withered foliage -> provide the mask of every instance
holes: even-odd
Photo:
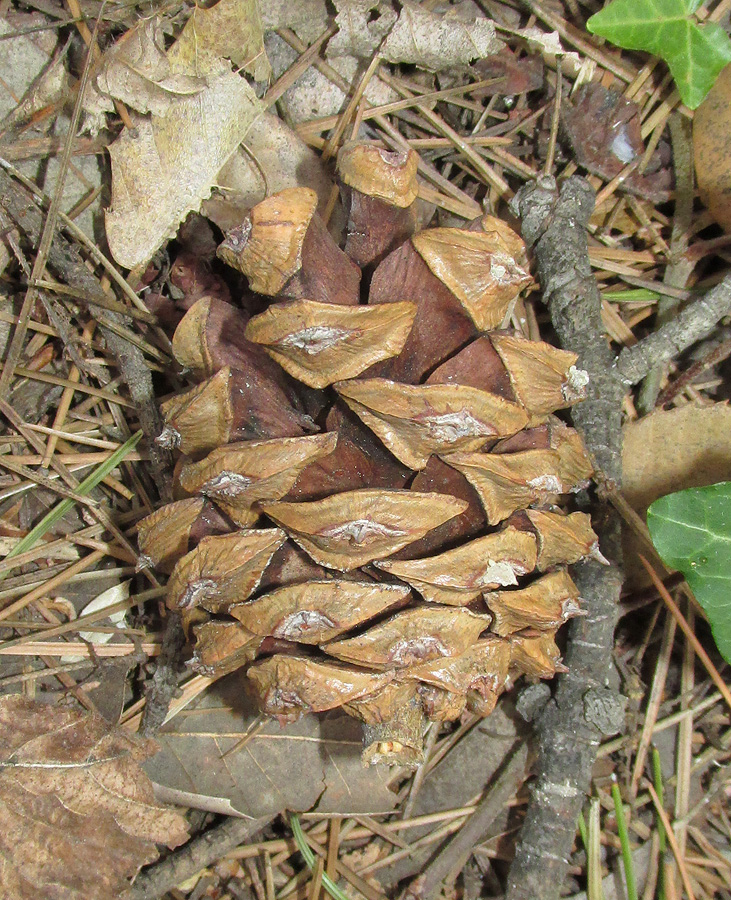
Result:
[[[171,505],[168,520],[176,535],[165,534],[165,515],[158,512],[140,524],[141,552],[163,568],[171,569],[167,605],[180,610],[194,646],[193,668],[212,676],[245,666],[265,712],[285,723],[307,713],[340,708],[364,722],[370,738],[363,761],[418,762],[424,722],[457,719],[466,708],[487,716],[503,690],[522,674],[547,678],[562,667],[554,633],[570,617],[581,613],[579,596],[565,566],[599,550],[587,515],[563,511],[561,497],[586,485],[593,469],[577,434],[550,414],[583,398],[587,382],[573,355],[503,329],[513,302],[531,281],[523,241],[502,221],[484,215],[466,228],[434,228],[415,233],[416,157],[351,142],[340,153],[338,163],[348,221],[345,251],[336,246],[317,213],[313,191],[285,190],[258,204],[219,247],[219,256],[248,276],[250,289],[275,298],[262,313],[260,296],[249,313],[202,298],[183,319],[173,342],[178,360],[205,381],[163,404],[166,442],[186,454],[177,469],[177,489],[194,496]],[[233,524],[231,534],[216,534],[214,522],[199,523],[210,505]],[[369,297],[360,297],[360,266],[368,268]]]
[[[89,874],[94,874],[94,897],[100,900],[118,900],[126,895],[130,877],[158,857],[157,842],[173,848],[187,840],[187,824],[181,815],[155,803],[152,784],[141,768],[141,763],[156,750],[154,742],[117,730],[111,730],[104,720],[93,714],[41,703],[16,695],[0,698],[0,895],[18,900],[59,897],[65,900],[86,900],[89,896]]]

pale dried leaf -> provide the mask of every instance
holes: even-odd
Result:
[[[407,385],[386,379],[374,378],[337,383],[336,389],[349,405],[397,458],[412,469],[423,469],[433,453],[476,450],[489,440],[514,434],[527,424],[528,417],[523,408],[494,394],[464,385]]]
[[[187,840],[187,825],[178,813],[155,804],[151,783],[140,767],[140,761],[157,751],[154,743],[120,731],[114,731],[97,715],[39,703],[17,695],[0,699],[0,744],[2,756],[0,787],[0,889],[4,897],[26,900],[49,897],[77,900],[88,897],[92,877],[94,900],[117,900],[125,895],[128,879],[157,857],[156,842],[174,847]]]
[[[287,530],[292,538],[317,562],[327,567],[347,571],[394,553],[465,510],[467,503],[447,495],[399,490],[375,490],[365,489],[345,492],[316,501],[300,503],[281,502],[263,506],[262,510]]]
[[[257,0],[219,0],[213,7],[195,6],[181,34],[167,54],[172,70],[198,76],[217,75],[229,68],[224,59],[230,60],[238,70],[246,71],[257,81],[265,81],[271,76],[271,68],[264,49],[262,24]]]
[[[408,302],[370,306],[346,306],[307,300],[296,300],[289,303],[273,304],[264,312],[252,318],[246,327],[246,338],[263,345],[270,356],[291,375],[313,388],[323,388],[337,381],[355,377],[371,365],[400,353],[411,329],[416,313],[416,305]]]
[[[211,80],[205,90],[194,96],[180,99],[162,116],[136,120],[134,132],[125,130],[109,148],[112,165],[112,204],[105,217],[108,242],[114,258],[121,266],[132,267],[146,262],[166,239],[174,236],[178,225],[189,212],[198,210],[201,202],[210,192],[217,173],[244,137],[263,107],[246,80],[231,72]]]

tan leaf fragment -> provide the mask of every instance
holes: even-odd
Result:
[[[281,291],[292,276],[302,267],[302,248],[307,230],[318,203],[317,194],[312,189],[304,187],[286,188],[276,194],[266,198],[255,206],[240,226],[230,231],[216,253],[225,263],[247,275],[251,290],[268,295],[275,295]]]
[[[212,7],[195,6],[178,39],[167,53],[173,71],[205,76],[219,74],[222,70],[230,68],[226,60],[230,60],[236,69],[248,72],[257,81],[265,81],[271,76],[271,70],[264,46],[262,23],[257,0],[220,0]]]
[[[237,669],[254,659],[262,642],[262,638],[252,633],[237,621],[210,621],[194,628],[196,641],[194,655],[191,665],[195,671],[205,675],[219,677]]]
[[[597,537],[591,526],[591,519],[589,515],[581,512],[575,512],[568,515],[537,510],[526,510],[526,515],[537,532],[538,540],[538,560],[537,567],[541,572],[557,565],[571,565],[586,557],[591,556],[601,562],[606,562],[599,551]]]
[[[262,511],[284,527],[295,541],[317,562],[326,567],[348,571],[394,553],[465,510],[467,503],[447,495],[399,490],[363,489],[332,495],[321,500],[299,503],[281,502],[262,506]]]
[[[531,505],[548,503],[555,495],[569,492],[577,486],[576,482],[566,481],[560,453],[550,448],[502,454],[472,453],[456,453],[443,457],[445,462],[462,472],[480,496],[489,524],[494,525],[506,518],[514,511]]]
[[[511,657],[511,644],[493,635],[479,640],[461,654],[446,660],[442,659],[417,665],[407,671],[403,677],[417,679],[433,687],[465,698],[473,709],[478,709],[481,715],[489,714],[506,685]],[[439,718],[438,708],[430,710],[430,718]],[[439,695],[428,695],[434,704]]]
[[[560,569],[536,580],[524,589],[489,592],[484,595],[484,599],[494,617],[490,628],[498,635],[505,636],[527,628],[553,631],[572,617],[585,614],[579,604],[579,591],[566,570]]]
[[[155,743],[121,731],[112,731],[100,716],[31,700],[16,694],[0,699],[0,744],[2,759],[0,778],[0,891],[3,897],[24,900],[51,897],[78,900],[89,897],[89,876],[93,872],[95,900],[115,900],[124,895],[131,877],[158,855],[154,843],[165,843],[172,848],[187,840],[187,826],[182,816],[155,803],[152,785],[139,763],[156,752]]]
[[[407,586],[335,579],[285,585],[249,602],[234,604],[228,612],[254,633],[263,637],[269,636],[307,644],[320,644],[331,640],[349,629],[380,615],[395,604],[404,602],[411,592]]]
[[[366,306],[345,306],[308,300],[296,300],[288,303],[275,304],[249,321],[245,334],[250,341],[264,345],[267,353],[293,377],[313,388],[323,388],[337,381],[353,378],[375,363],[398,355],[402,350],[413,324],[417,305],[407,302]]]
[[[104,54],[101,60],[99,72],[93,80],[94,87],[105,97],[118,100],[141,113],[151,113],[162,117],[180,98],[198,94],[206,88],[206,81],[192,71],[174,70],[164,48],[164,35],[161,19],[154,17],[142,21],[125,32]],[[113,111],[113,104],[107,100],[107,111]]]
[[[458,299],[470,316],[479,330],[486,331],[500,327],[509,312],[510,306],[522,289],[533,281],[530,274],[506,249],[505,243],[497,232],[471,232],[455,228],[434,228],[427,229],[412,237],[412,243],[430,269],[450,290]]]
[[[296,721],[304,712],[319,712],[338,707],[360,696],[372,693],[393,678],[393,673],[371,673],[338,663],[317,661],[303,657],[276,655],[252,665],[246,674],[254,683],[260,698],[262,711],[277,718],[281,723]]]
[[[480,597],[484,591],[517,584],[517,578],[533,570],[536,566],[537,542],[531,533],[509,526],[502,531],[476,539],[456,548],[428,558],[402,561],[385,561],[377,564],[379,568],[407,582],[429,602],[463,606]]]
[[[280,499],[290,490],[302,470],[311,463],[334,452],[338,436],[332,432],[310,436],[234,443],[217,448],[199,462],[187,461],[180,470],[179,481],[181,488],[188,493],[198,493],[211,499],[240,527],[252,525],[259,516],[259,512],[251,507],[260,502]]]
[[[150,565],[169,572],[177,561],[188,552],[188,543],[191,529],[203,509],[205,501],[201,498],[191,498],[164,505],[138,523],[138,545],[140,553],[137,564],[140,568]]]
[[[178,99],[164,115],[135,119],[134,131],[125,130],[109,147],[112,169],[112,205],[105,213],[106,233],[112,255],[118,264],[129,268],[146,263],[165,240],[174,236],[179,224],[188,213],[199,209],[201,201],[210,193],[217,173],[245,136],[252,122],[264,108],[244,78],[230,72],[210,80],[206,88],[195,95]]]
[[[321,648],[326,652],[349,663],[366,666],[381,670],[410,668],[413,664],[446,657],[452,657],[464,652],[489,625],[490,617],[474,613],[469,610],[435,606],[421,607],[404,611],[371,628],[359,636],[328,643]]]
[[[585,371],[576,367],[577,355],[554,347],[543,341],[532,341],[517,335],[497,333],[490,335],[490,339],[507,369],[516,396],[529,412],[538,417],[566,407],[585,398],[589,378]]]
[[[551,678],[558,672],[568,672],[567,668],[562,664],[560,652],[555,642],[554,632],[546,632],[538,636],[522,635],[514,635],[510,637],[511,655],[511,666],[515,667],[520,673],[539,678]]]
[[[713,218],[727,233],[731,232],[731,165],[730,161],[731,137],[731,65],[726,65],[703,101],[695,112],[693,119],[693,148],[695,169],[702,201],[707,207]]]
[[[458,450],[476,450],[489,440],[514,434],[527,424],[528,417],[523,408],[493,393],[462,385],[429,384],[425,385],[408,385],[380,378],[374,378],[337,383],[335,387],[351,408],[401,462],[413,469],[423,469],[433,453],[446,453]]]
[[[286,534],[279,529],[260,529],[204,538],[195,549],[182,558],[175,567],[167,585],[167,604],[170,609],[190,609],[200,605],[212,613],[227,612],[232,604],[246,599],[257,587],[264,570],[275,552],[286,540]]]
[[[477,59],[481,59],[498,52],[504,45],[496,36],[494,23],[485,17],[476,17],[470,22],[463,21],[454,14],[442,14],[431,11],[410,0],[402,0],[400,16],[386,39],[382,51],[384,58],[393,63],[413,64],[432,72],[436,72],[467,65]]]

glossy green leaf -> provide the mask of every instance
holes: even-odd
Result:
[[[586,29],[625,49],[644,50],[665,60],[669,67],[683,101],[689,108],[694,109],[700,104],[722,70],[731,60],[731,41],[722,27],[716,23],[699,24],[693,15],[701,0],[615,0],[588,20]]]
[[[706,487],[689,489],[660,498],[648,509],[648,526],[657,551],[667,565],[682,572],[709,619],[718,648],[725,659],[731,663],[731,482],[723,482]]]

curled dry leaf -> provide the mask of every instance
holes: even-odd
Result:
[[[275,717],[282,723],[296,721],[304,712],[318,712],[334,708],[363,695],[372,693],[393,678],[393,673],[370,673],[337,663],[317,661],[306,657],[275,655],[253,665],[248,669],[247,675],[253,682],[261,699],[264,712]]]
[[[564,564],[571,565],[590,555],[601,562],[606,562],[599,551],[597,537],[591,526],[591,519],[588,514],[577,512],[566,515],[561,513],[536,510],[526,510],[525,514],[538,535],[538,557],[537,568],[542,572],[554,566]]]
[[[93,78],[94,87],[107,100],[103,107],[108,111],[114,110],[110,97],[118,100],[141,113],[152,113],[162,116],[182,97],[198,94],[207,86],[202,74],[189,70],[174,69],[164,49],[164,34],[160,18],[153,17],[144,20],[128,30],[103,54],[97,75]]]
[[[510,637],[511,657],[511,665],[523,674],[537,678],[551,678],[558,672],[565,672],[569,670],[561,663],[561,655],[554,638],[555,632],[547,632],[536,636],[518,634]]]
[[[406,610],[371,628],[362,635],[329,643],[321,647],[325,652],[352,664],[369,666],[379,670],[404,669],[414,664],[445,657],[455,656],[465,651],[489,625],[489,617],[466,610],[434,606]]]
[[[545,342],[533,341],[514,335],[496,333],[490,335],[490,340],[500,356],[507,370],[515,393],[519,401],[535,416],[541,416],[556,410],[567,407],[585,398],[588,382],[588,374],[583,370],[577,369],[575,364],[578,358],[575,354],[555,348]]]
[[[291,488],[304,468],[311,463],[334,452],[337,442],[337,434],[325,433],[310,436],[228,444],[213,451],[200,462],[187,461],[179,471],[179,485],[188,493],[198,493],[213,500],[239,527],[248,527],[260,516],[252,507],[259,502],[281,499]]]
[[[378,567],[407,582],[428,601],[463,606],[480,597],[483,592],[499,587],[517,584],[517,577],[532,571],[536,567],[537,549],[535,537],[528,532],[509,526],[502,531],[476,539],[456,548],[428,558],[402,561],[386,561],[378,563]]]
[[[405,602],[410,594],[410,588],[401,585],[337,580],[310,581],[302,584],[289,584],[248,602],[234,604],[228,612],[254,634],[309,644],[318,644],[330,641],[347,630],[380,615],[396,604]]]
[[[283,393],[264,380],[254,381],[242,373],[225,366],[205,381],[161,404],[165,428],[157,440],[162,446],[179,449],[188,456],[200,456],[232,440],[291,437],[314,430],[312,420],[292,407]]]
[[[175,847],[187,840],[187,826],[182,816],[155,803],[152,785],[139,764],[156,751],[156,745],[131,734],[113,730],[97,715],[40,703],[17,695],[0,698],[0,746],[2,750],[0,789],[0,894],[14,900],[35,900],[40,897],[62,897],[66,900],[80,900],[89,896],[89,873],[94,872],[94,896],[100,900],[115,900],[124,895],[131,879],[144,865],[157,859],[156,842]]]
[[[478,493],[490,525],[497,524],[515,511],[530,505],[545,503],[553,496],[571,490],[574,485],[563,482],[559,455],[555,450],[545,449],[506,454],[468,453],[454,453],[443,458],[445,462],[462,472]]]
[[[467,503],[446,495],[395,490],[365,490],[346,491],[317,501],[301,503],[281,502],[262,506],[262,511],[284,527],[295,541],[317,562],[330,568],[348,571],[378,559],[382,559],[425,535],[429,531],[464,511]]]
[[[559,569],[536,580],[523,589],[492,592],[484,594],[485,601],[494,617],[490,628],[499,636],[506,636],[528,628],[553,631],[571,617],[583,614],[579,604],[579,592],[573,581],[565,569]]]
[[[195,650],[191,665],[195,671],[207,676],[218,677],[238,669],[255,658],[262,643],[262,638],[248,630],[239,621],[217,621],[213,620],[199,625],[193,628],[196,640]]]
[[[406,302],[375,306],[344,306],[304,299],[270,306],[265,312],[251,319],[246,329],[246,338],[264,346],[268,354],[292,376],[313,388],[323,388],[337,381],[355,377],[375,363],[397,355],[402,350],[416,315],[416,304]]]
[[[262,23],[257,0],[219,0],[212,7],[194,7],[180,35],[166,55],[174,72],[185,72],[198,75],[216,75],[230,67],[227,60],[231,61],[237,69],[248,72],[257,81],[265,81],[271,76],[271,68],[264,48]]]
[[[523,288],[533,281],[530,274],[506,248],[504,240],[497,232],[474,232],[453,228],[436,228],[424,230],[412,238],[412,243],[431,270],[452,292],[462,304],[480,331],[498,328],[503,323],[511,304]]]
[[[189,609],[200,606],[214,613],[228,611],[231,605],[249,597],[257,587],[263,572],[275,552],[286,540],[286,534],[279,529],[260,529],[204,538],[197,547],[178,562],[168,582],[167,591],[167,604],[170,609]]]
[[[264,108],[242,76],[229,72],[210,80],[203,90],[193,96],[180,98],[165,114],[148,119],[136,118],[134,131],[126,130],[109,146],[112,170],[112,204],[105,214],[106,234],[112,255],[118,264],[130,268],[145,263],[166,239],[174,237],[178,225],[189,212],[196,211],[211,189],[217,173],[245,136],[251,124]],[[206,147],[205,155],[199,152],[200,147]]]
[[[462,450],[476,450],[489,440],[513,434],[526,425],[528,417],[523,408],[496,395],[467,386],[441,385],[406,385],[386,379],[375,378],[338,383],[335,388],[348,404],[399,460],[413,469],[425,468],[431,454]]]

